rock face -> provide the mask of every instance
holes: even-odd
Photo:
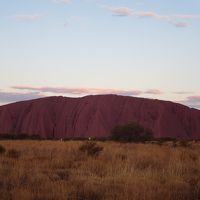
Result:
[[[112,128],[119,124],[124,124],[133,121],[137,121],[147,128],[152,129],[155,137],[175,137],[195,139],[200,138],[200,110],[192,109],[182,105],[166,101],[155,100],[140,98],[111,95],[97,95],[95,96],[88,96],[80,98],[54,97],[49,97],[40,99],[21,102],[11,104],[0,107],[0,134],[16,134],[39,135],[43,138],[70,138],[93,137],[108,137]]]

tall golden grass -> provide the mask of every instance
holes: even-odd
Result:
[[[0,154],[0,200],[103,200],[195,200],[200,199],[200,143],[194,143],[190,148],[178,147],[173,147],[171,143],[165,144],[161,146],[154,144],[124,144],[112,142],[98,142],[98,145],[104,147],[102,152],[96,157],[89,156],[78,150],[83,141],[69,141],[65,142],[57,141],[0,141],[0,145],[4,146],[7,152]],[[18,155],[14,157],[12,151],[13,151]]]

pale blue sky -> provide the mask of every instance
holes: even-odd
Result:
[[[79,96],[102,93],[113,93],[176,101],[195,107],[200,109],[200,82],[199,78],[200,72],[200,0],[194,0],[164,0],[70,0],[0,0],[0,104],[26,99],[50,95]]]

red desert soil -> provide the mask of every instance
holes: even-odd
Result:
[[[28,135],[38,134],[44,138],[64,138],[97,137],[105,137],[109,136],[111,130],[115,125],[122,124],[133,121],[137,121],[147,128],[152,129],[155,137],[175,137],[195,139],[200,138],[200,111],[198,110],[189,108],[180,104],[166,101],[148,99],[132,97],[128,97],[115,95],[98,95],[94,96],[88,96],[80,98],[54,97],[49,97],[40,99],[21,102],[11,104],[0,107],[0,134],[30,134]]]

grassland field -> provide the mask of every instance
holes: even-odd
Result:
[[[14,141],[10,140],[1,140],[0,145],[6,149],[0,153],[0,200],[196,200],[200,199],[200,142],[190,142],[189,146],[174,145],[172,141],[161,144],[146,144],[120,143],[108,141],[106,142],[97,142],[97,146],[104,148],[96,156],[92,156],[80,150],[80,146],[84,144],[84,141],[44,141],[18,140]]]

